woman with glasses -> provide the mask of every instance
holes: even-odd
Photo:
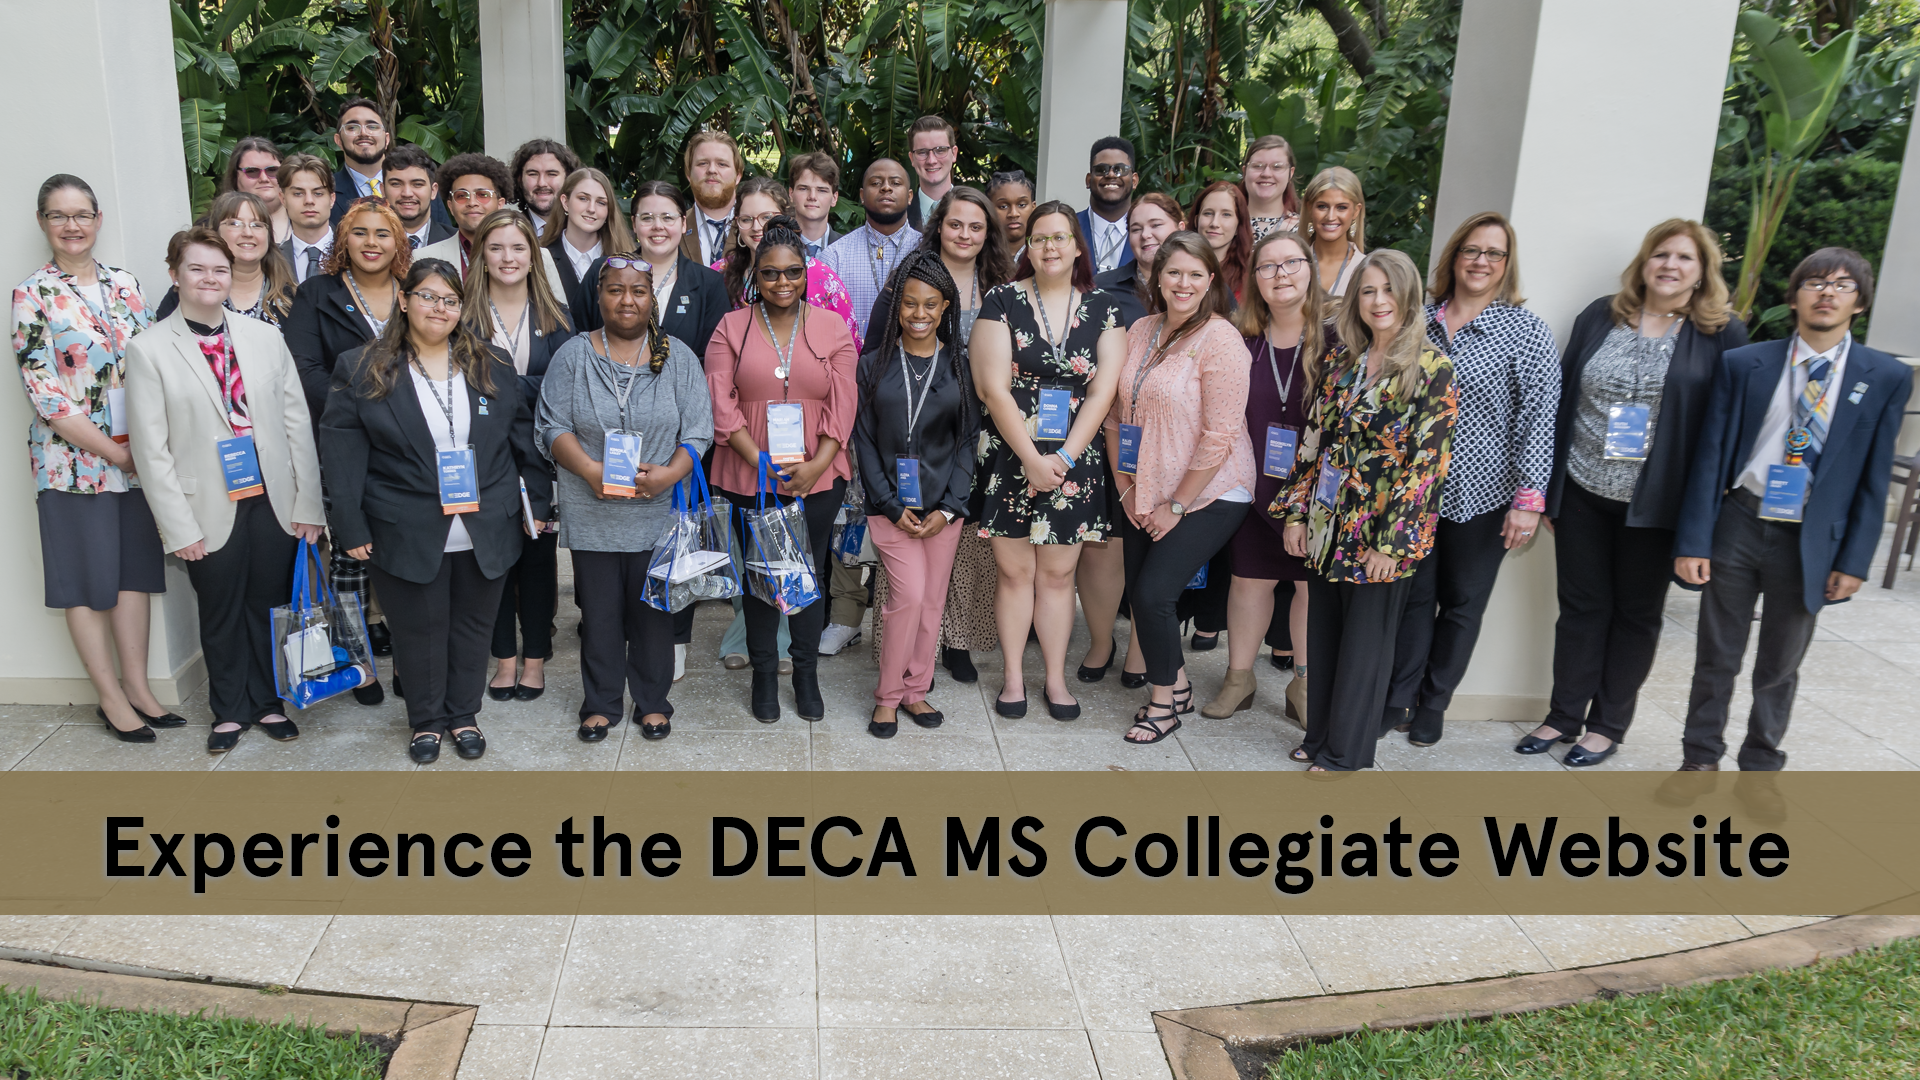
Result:
[[[666,738],[673,710],[668,698],[673,681],[672,616],[645,602],[644,588],[656,545],[671,523],[671,487],[689,474],[711,441],[712,411],[705,373],[687,345],[661,332],[656,316],[650,266],[632,255],[616,254],[601,262],[596,303],[605,321],[600,329],[572,339],[557,353],[541,393],[536,423],[538,445],[559,468],[556,483],[561,543],[571,551],[576,596],[581,608],[581,676],[583,692],[578,738],[599,743],[624,717],[623,690],[632,694],[634,719],[645,739]],[[632,495],[606,490],[603,465],[610,433],[634,433],[640,440]]]
[[[658,319],[664,332],[688,345],[695,355],[702,358],[719,320],[732,308],[722,275],[681,253],[680,247],[688,226],[687,209],[679,188],[665,181],[646,181],[637,187],[631,206],[632,229],[641,259],[653,268],[652,281]],[[601,324],[599,312],[591,305],[578,315],[578,330],[598,329]],[[589,296],[598,296],[595,264],[582,284]]]
[[[1365,203],[1359,178],[1349,170],[1338,166],[1322,170],[1312,178],[1302,196],[1304,228],[1313,245],[1317,282],[1332,296],[1344,295],[1365,253]]]
[[[475,257],[469,264],[463,300],[463,322],[476,336],[505,351],[512,360],[524,401],[536,403],[552,359],[573,335],[569,311],[553,293],[545,273],[533,273],[539,248],[530,220],[516,209],[500,209],[488,215],[475,230]],[[492,700],[535,700],[544,693],[544,664],[552,655],[552,629],[557,607],[557,523],[551,520],[539,522],[539,535],[529,540],[507,575],[492,636],[492,655],[497,663],[487,691]]]
[[[1458,408],[1451,468],[1446,479],[1432,552],[1416,570],[1395,650],[1394,678],[1387,700],[1389,716],[1415,746],[1429,746],[1441,739],[1445,711],[1469,664],[1484,613],[1506,553],[1531,541],[1540,524],[1553,459],[1554,425],[1560,398],[1560,370],[1553,332],[1541,318],[1522,306],[1515,233],[1503,215],[1490,211],[1472,215],[1456,229],[1434,266],[1424,318],[1428,339],[1452,359]]]
[[[1698,222],[1670,218],[1652,228],[1622,276],[1620,292],[1594,301],[1576,320],[1562,358],[1556,441],[1544,512],[1554,525],[1560,615],[1556,624],[1553,691],[1546,720],[1515,747],[1520,754],[1544,754],[1557,741],[1577,741],[1564,758],[1572,766],[1594,765],[1610,757],[1632,723],[1639,690],[1652,668],[1664,619],[1664,602],[1672,577],[1675,534],[1689,471],[1723,353],[1747,344],[1746,326],[1731,313],[1716,235]]]
[[[229,191],[215,198],[207,215],[231,253],[231,290],[224,304],[225,310],[263,321],[277,327],[282,326],[292,307],[296,285],[291,267],[281,249],[271,241],[271,220],[266,207],[256,195],[241,191]],[[178,304],[178,288],[171,288],[156,309],[155,322],[166,320]]]
[[[129,340],[151,323],[138,281],[127,271],[100,263],[93,257],[103,218],[91,187],[75,175],[57,174],[41,184],[35,212],[53,257],[12,291],[13,345],[33,414],[29,429],[29,457],[35,484],[47,607],[64,609],[70,636],[99,698],[96,714],[122,742],[155,742],[154,727],[183,727],[187,721],[165,710],[147,683],[150,594],[165,592],[164,557],[156,524],[140,486],[125,438],[125,358]]]
[[[635,243],[623,215],[619,213],[616,193],[610,179],[598,169],[589,167],[576,170],[566,177],[554,202],[554,219],[542,233],[565,292],[556,298],[567,307],[572,323],[585,322],[584,315],[598,297],[587,291],[586,281],[596,261],[606,254],[634,251]]]
[[[843,321],[804,302],[807,265],[805,242],[794,219],[782,215],[765,223],[752,268],[756,301],[722,318],[705,363],[714,412],[714,439],[727,445],[714,453],[712,483],[734,507],[734,529],[743,547],[753,543],[743,512],[757,507],[762,451],[777,456],[768,507],[804,497],[806,540],[822,593],[831,525],[842,504],[852,467],[846,450],[857,404],[855,343]],[[744,600],[746,640],[753,672],[752,709],[755,719],[770,723],[780,719],[776,646],[780,611],[751,595]],[[804,720],[819,721],[826,714],[817,679],[818,646],[829,608],[824,598],[788,614],[795,709]]]
[[[1307,424],[1312,392],[1306,371],[1326,350],[1330,301],[1315,281],[1307,241],[1291,230],[1278,230],[1255,243],[1251,257],[1254,287],[1234,317],[1251,360],[1245,418],[1255,461],[1254,506],[1271,506],[1285,488]],[[1231,570],[1228,604],[1228,670],[1217,697],[1200,710],[1202,716],[1221,720],[1252,706],[1257,687],[1253,671],[1263,635],[1271,637],[1276,622],[1286,629],[1292,651],[1293,677],[1286,687],[1285,715],[1304,728],[1307,711],[1307,568],[1304,560],[1285,552],[1283,523],[1268,513],[1250,513],[1230,542]],[[1280,596],[1285,598],[1286,610],[1275,617]]]
[[[1250,142],[1242,167],[1241,187],[1247,203],[1253,240],[1258,241],[1273,231],[1292,231],[1298,228],[1301,201],[1293,185],[1296,165],[1290,145],[1283,136],[1266,134]]]
[[[711,267],[722,273],[730,299],[736,308],[751,303],[758,292],[749,272],[767,223],[777,217],[793,217],[793,208],[785,187],[779,181],[765,177],[754,177],[742,182],[737,189],[735,213],[728,234],[727,254]],[[806,259],[807,280],[805,303],[833,313],[842,319],[856,345],[860,340],[859,326],[853,311],[850,294],[836,273],[822,261],[810,257]]]
[[[463,323],[458,271],[445,260],[423,259],[397,284],[397,309],[375,341],[340,358],[321,425],[320,446],[332,499],[333,541],[353,559],[367,560],[392,622],[396,679],[405,682],[411,760],[422,765],[437,760],[443,739],[451,739],[461,758],[478,759],[487,745],[475,719],[482,704],[488,648],[506,577],[528,538],[522,492],[536,522],[550,519],[552,474],[534,445],[532,412],[507,351],[484,341]]]
[[[1028,220],[1036,201],[1036,191],[1033,181],[1021,169],[993,173],[989,179],[986,192],[994,211],[995,218],[1010,249],[1018,249],[1025,241]]]
[[[1074,578],[1082,542],[1105,540],[1110,530],[1105,454],[1097,438],[1125,358],[1125,335],[1114,300],[1094,287],[1092,267],[1073,208],[1051,200],[1034,208],[1025,247],[1010,283],[987,291],[970,343],[974,380],[986,411],[975,474],[980,536],[992,539],[999,584],[995,606],[1006,679],[994,705],[1001,717],[1019,718],[1028,711],[1022,659],[1030,627],[1037,631],[1044,663],[1044,690],[1050,715],[1063,721],[1077,718],[1081,707],[1068,690],[1063,669],[1074,616]]]
[[[1202,236],[1214,252],[1224,284],[1237,305],[1244,294],[1247,259],[1253,241],[1246,197],[1237,184],[1222,180],[1206,185],[1195,199],[1188,216],[1194,230]]]

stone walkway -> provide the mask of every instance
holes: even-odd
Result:
[[[460,1080],[572,1080],[590,1077],[681,1078],[710,1075],[858,1080],[938,1074],[1016,1080],[1164,1080],[1168,1073],[1150,1022],[1151,1011],[1449,981],[1604,963],[1769,932],[1809,920],[1787,916],[1487,917],[462,917],[453,914],[410,917],[0,917],[0,954],[317,990],[476,1004],[481,1007]],[[1225,722],[1191,718],[1177,736],[1153,747],[1130,747],[1119,738],[1139,697],[1112,678],[1081,693],[1085,718],[1061,725],[1036,708],[1017,722],[993,716],[986,696],[999,690],[998,657],[978,656],[983,678],[971,688],[942,677],[931,699],[949,721],[932,733],[908,725],[889,743],[865,735],[875,671],[864,642],[821,666],[829,719],[809,726],[788,713],[778,725],[759,725],[747,712],[748,674],[722,671],[714,655],[725,612],[703,610],[670,739],[647,743],[624,724],[599,746],[575,740],[578,679],[571,602],[563,598],[558,655],[541,701],[486,705],[490,751],[476,764],[447,756],[432,769],[1002,770],[1298,769],[1284,759],[1299,733],[1278,715],[1284,681],[1263,664],[1258,707]],[[1911,722],[1920,685],[1920,574],[1825,613],[1806,665],[1788,748],[1792,768],[1905,770],[1920,767],[1920,726]],[[102,732],[91,707],[0,706],[0,767],[15,769],[409,769],[399,702],[374,709],[333,702],[302,715],[303,738],[285,746],[251,733],[224,758],[204,753],[204,726],[164,733],[153,747],[125,747]],[[1691,671],[1696,598],[1675,590],[1659,659],[1632,736],[1611,767],[1673,769]],[[1441,744],[1421,751],[1391,736],[1379,754],[1385,769],[1561,769],[1555,757],[1521,758],[1509,749],[1526,726],[1456,720]],[[1193,658],[1202,702],[1219,682],[1225,649]],[[181,711],[205,723],[204,696]]]

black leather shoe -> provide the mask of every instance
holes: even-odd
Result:
[[[612,728],[620,723],[620,718],[615,717],[610,719],[608,723],[601,725],[589,725],[583,720],[577,730],[577,736],[582,742],[593,743],[604,741]]]
[[[972,684],[978,679],[978,672],[967,650],[946,648],[943,655],[943,664],[957,682]]]
[[[1571,767],[1585,767],[1599,764],[1614,754],[1618,749],[1620,744],[1614,741],[1606,749],[1596,752],[1587,750],[1577,745],[1571,748],[1563,758],[1564,764]]]
[[[418,764],[429,764],[437,760],[440,752],[441,737],[436,733],[428,732],[414,734],[409,746],[409,757]]]
[[[1410,730],[1413,710],[1409,708],[1403,708],[1387,707],[1384,711],[1379,732],[1380,737],[1384,737],[1387,733],[1393,731],[1406,732]]]
[[[778,695],[778,677],[776,672],[761,672],[757,670],[753,672],[752,699],[752,713],[755,718],[764,723],[771,723],[780,720],[781,710]]]
[[[671,732],[671,719],[663,720],[659,725],[649,725],[641,721],[640,715],[637,710],[633,721],[638,727],[643,738],[649,740],[658,740],[666,738]]]
[[[1081,714],[1081,707],[1077,702],[1064,704],[1054,702],[1049,696],[1046,700],[1049,715],[1055,720],[1066,721],[1077,719]]]
[[[478,759],[485,753],[486,747],[485,738],[478,729],[468,729],[451,735],[457,753],[462,759],[473,760]]]
[[[392,634],[383,620],[382,622],[369,623],[367,627],[368,644],[371,652],[376,656],[387,656],[392,654]]]
[[[817,671],[811,670],[803,671],[796,668],[792,676],[792,684],[796,702],[796,709],[801,718],[809,722],[818,722],[824,718],[825,709],[817,681]]]
[[[1196,630],[1191,636],[1189,645],[1192,651],[1211,651],[1217,647],[1219,639],[1218,632],[1210,635],[1204,635]]]
[[[944,714],[936,709],[917,713],[903,707],[900,711],[904,711],[915,724],[923,728],[932,729],[941,726],[944,720]]]
[[[1117,652],[1117,644],[1110,648],[1108,659],[1101,665],[1094,667],[1083,662],[1078,668],[1076,675],[1078,681],[1089,683],[1096,683],[1102,681],[1112,663]]]
[[[516,696],[517,684],[503,687],[489,686],[487,691],[489,698],[495,701],[506,701],[511,700]]]
[[[362,705],[371,706],[380,704],[384,701],[385,693],[379,681],[376,679],[361,686],[353,688],[351,692],[355,700]]]
[[[513,689],[513,695],[522,701],[531,701],[536,700],[544,694],[545,686],[536,687],[528,686],[522,684],[517,684]]]
[[[186,726],[188,720],[171,712],[164,712],[158,716],[149,715],[135,707],[130,706],[147,725],[156,728],[176,728]]]
[[[1146,673],[1136,673],[1128,672],[1123,669],[1120,677],[1122,686],[1129,689],[1135,689],[1143,687],[1147,684],[1148,678]]]
[[[1294,667],[1293,656],[1286,654],[1275,654],[1269,650],[1268,657],[1270,665],[1279,671],[1291,673]]]
[[[128,731],[117,728],[110,721],[102,708],[96,707],[96,713],[108,729],[115,734],[118,739],[124,742],[141,743],[152,743],[156,741],[156,734],[150,726],[144,724],[140,728]]]
[[[1536,755],[1545,753],[1549,750],[1558,742],[1560,737],[1546,738],[1536,737],[1530,734],[1522,739],[1514,748],[1516,753],[1527,755]]]
[[[291,718],[285,718],[279,721],[270,723],[262,721],[256,721],[257,727],[270,738],[276,741],[285,742],[296,740],[299,736],[299,730]]]
[[[878,739],[891,739],[897,734],[898,726],[897,721],[885,723],[870,720],[868,727],[869,733]]]
[[[210,753],[224,753],[234,748],[245,728],[236,728],[235,730],[223,732],[217,731],[211,731],[208,738],[207,748]]]
[[[1444,713],[1423,706],[1414,709],[1411,724],[1407,733],[1407,739],[1410,744],[1417,747],[1428,747],[1440,741],[1443,735]]]

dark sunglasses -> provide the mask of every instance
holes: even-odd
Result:
[[[770,283],[777,280],[798,281],[803,279],[807,271],[805,265],[794,267],[781,268],[769,267],[762,267],[757,270],[757,275],[760,280]]]

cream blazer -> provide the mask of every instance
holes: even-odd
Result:
[[[179,310],[133,338],[127,348],[127,407],[131,452],[166,551],[173,552],[203,539],[209,552],[220,550],[231,534],[235,513],[216,443],[232,436],[219,385]],[[249,317],[228,312],[225,321],[243,379],[265,494],[281,527],[291,535],[293,523],[324,525],[319,466],[307,403],[291,354],[277,328]]]

